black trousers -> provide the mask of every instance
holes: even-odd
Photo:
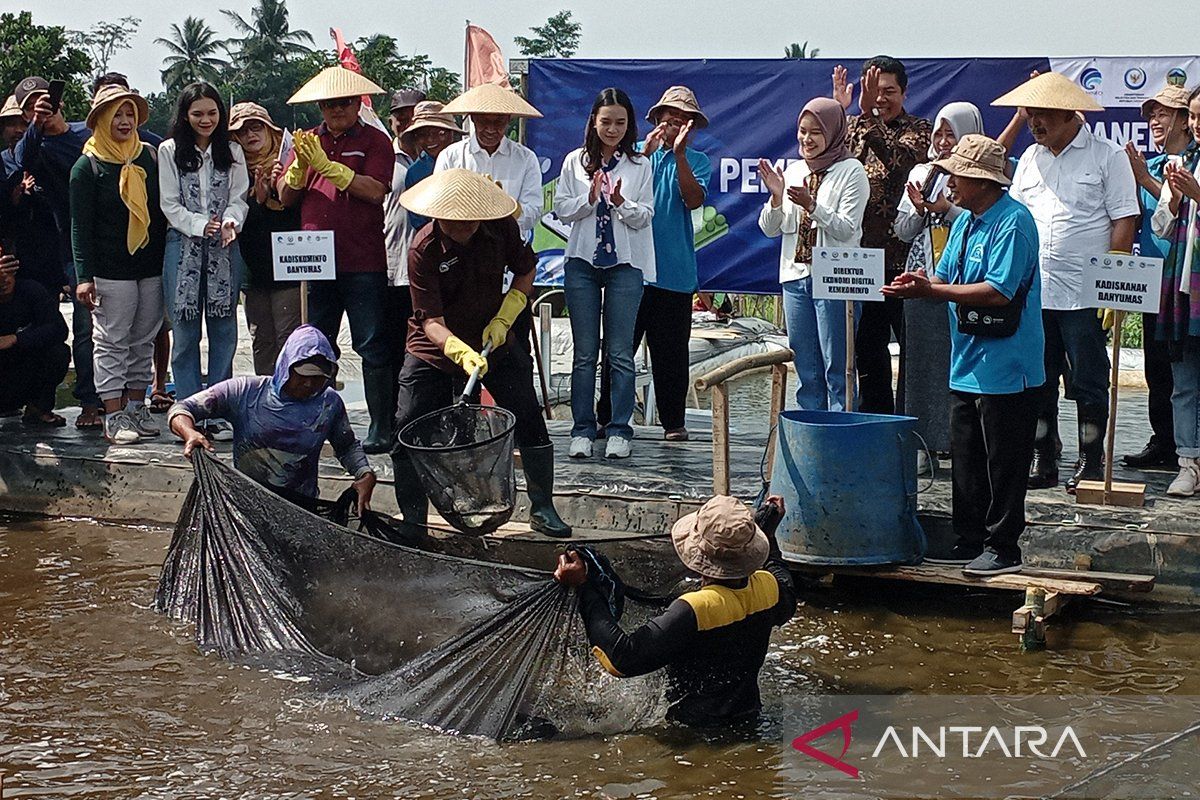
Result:
[[[29,351],[0,350],[0,409],[6,410],[19,409],[28,404],[43,412],[53,411],[55,404],[55,393],[65,376],[71,359],[71,350],[63,341],[45,349]]]
[[[647,284],[643,291],[634,330],[634,348],[638,347],[645,335],[651,358],[652,378],[659,421],[664,430],[669,431],[685,427],[686,404],[690,374],[689,349],[693,294],[660,289]],[[597,421],[602,427],[611,420],[610,384],[607,359],[601,365],[600,395],[597,406]]]
[[[1025,500],[1029,468],[1032,459],[1040,386],[1014,394],[985,395],[951,390],[950,419],[953,494],[952,523],[959,544],[973,549],[987,545],[1006,557],[1021,557],[1017,541],[1025,527]]]
[[[1173,417],[1171,399],[1174,384],[1168,342],[1156,339],[1154,333],[1157,323],[1157,315],[1143,313],[1143,345],[1145,378],[1148,386],[1148,413],[1153,439],[1169,449],[1174,450]]]
[[[881,302],[864,302],[855,338],[856,358],[859,386],[859,410],[866,413],[891,414],[897,412],[897,404],[893,395],[891,358],[888,347],[893,334],[900,344],[903,364],[904,337],[903,314],[903,301],[897,298],[888,298]]]

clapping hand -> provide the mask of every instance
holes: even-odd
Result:
[[[664,143],[666,136],[666,123],[658,123],[647,136],[643,145],[643,154],[647,156],[651,155],[659,149]]]
[[[689,136],[693,129],[694,121],[690,119],[686,124],[681,127],[675,138],[673,145],[673,149],[678,158],[686,155],[686,146]]]
[[[621,193],[622,180],[618,178],[612,188],[609,198],[609,202],[615,207],[619,207],[623,205],[625,199]]]
[[[1147,161],[1144,154],[1131,140],[1126,143],[1124,148],[1128,157],[1136,179],[1140,183],[1149,176]]]
[[[789,200],[806,211],[811,211],[815,205],[814,199],[808,188],[804,186],[792,186],[787,188],[786,192]]]
[[[915,271],[900,273],[891,283],[881,287],[881,293],[886,297],[897,297],[903,299],[908,299],[928,296],[931,289],[931,282],[923,268]]]
[[[597,169],[591,179],[589,195],[589,205],[595,205],[600,197],[605,174],[602,169]]]
[[[924,197],[922,192],[922,188],[917,182],[910,182],[906,184],[905,190],[907,197],[914,208],[920,215],[924,216],[927,212],[929,206]]]
[[[237,233],[235,223],[231,220],[226,220],[221,227],[220,238],[222,248],[228,248],[234,242],[237,237]]]
[[[770,192],[773,206],[779,206],[782,202],[785,187],[784,172],[781,167],[776,167],[764,159],[760,159],[758,163],[758,172],[760,179]]]
[[[1165,176],[1175,196],[1186,196],[1194,202],[1200,202],[1200,184],[1193,173],[1180,164],[1169,162],[1165,170]]]

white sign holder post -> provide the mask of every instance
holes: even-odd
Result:
[[[855,396],[855,302],[885,300],[880,291],[884,283],[884,250],[877,248],[844,248],[818,247],[813,251],[811,268],[814,300],[845,300],[846,332],[846,360],[845,369],[846,391],[846,411],[853,411]]]
[[[1114,453],[1123,322],[1127,312],[1158,312],[1163,260],[1115,254],[1089,256],[1084,265],[1081,304],[1088,307],[1113,309],[1113,317],[1109,409],[1105,443],[1104,481],[1080,481],[1076,489],[1076,503],[1139,507],[1145,505],[1145,483],[1118,483],[1113,481]],[[1143,330],[1143,336],[1154,334]]]
[[[272,234],[273,275],[277,281],[300,281],[300,315],[302,324],[308,324],[308,281],[313,280],[336,280],[336,265],[334,253],[334,233],[330,231],[286,231]]]

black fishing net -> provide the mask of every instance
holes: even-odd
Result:
[[[356,531],[299,507],[251,481],[200,450],[194,457],[195,479],[177,523],[156,594],[156,607],[174,619],[194,623],[197,644],[231,659],[262,663],[268,655],[272,666],[305,675],[319,669],[327,689],[368,714],[412,720],[445,730],[503,739],[612,733],[660,720],[664,711],[662,679],[657,677],[620,681],[607,675],[590,655],[573,594],[552,581],[548,573],[446,556],[386,541],[367,531]],[[337,518],[349,512],[349,496],[335,503],[314,503],[315,511]],[[384,519],[368,515],[376,534],[396,530]],[[652,608],[642,605],[634,614],[647,615]],[[331,687],[329,674],[342,676]]]
[[[406,448],[430,502],[449,523],[460,531],[482,535],[495,531],[511,517],[515,504],[515,483],[513,461],[515,416],[510,412],[499,407],[462,404],[427,414],[409,423],[399,434],[399,442]]]

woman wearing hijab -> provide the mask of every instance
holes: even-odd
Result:
[[[951,345],[948,315],[944,301],[918,298],[904,301],[905,341],[903,375],[906,413],[918,418],[917,431],[932,452],[946,452],[950,449],[948,384]],[[947,186],[948,176],[928,163],[916,165],[909,174],[905,196],[900,201],[893,229],[900,240],[911,243],[905,271],[924,270],[932,275],[946,242],[951,224],[963,211],[951,201]],[[967,134],[984,134],[980,110],[970,102],[955,102],[947,105],[938,112],[928,153],[930,161],[948,158],[954,146]],[[918,455],[918,470],[923,473],[928,468],[926,454],[922,450]]]
[[[159,207],[157,158],[153,148],[141,142],[137,129],[149,118],[147,100],[121,86],[104,86],[96,93],[86,123],[92,133],[70,175],[71,232],[74,261],[78,277],[77,300],[91,311],[93,322],[95,385],[105,408],[104,435],[113,444],[131,444],[161,434],[144,402],[147,389],[153,378],[153,342],[163,322],[162,273],[165,221]]]
[[[830,98],[816,98],[805,105],[798,119],[797,137],[801,159],[784,170],[760,159],[759,173],[771,196],[759,215],[759,228],[770,238],[782,236],[779,276],[783,291],[785,317],[798,380],[796,398],[799,409],[845,411],[846,393],[845,301],[813,299],[811,261],[814,247],[858,248],[862,237],[862,220],[871,189],[863,165],[848,152],[845,141],[846,119],[843,107]]]
[[[178,102],[170,138],[162,143],[159,175],[160,201],[169,225],[163,269],[164,300],[173,331],[172,370],[178,397],[183,398],[199,392],[203,384],[200,345],[203,328],[208,340],[207,382],[211,385],[230,377],[237,343],[236,297],[241,284],[240,262],[235,241],[246,219],[249,179],[241,147],[229,140],[227,111],[218,91],[208,83],[193,83],[185,87]],[[213,420],[208,426],[214,439],[224,441],[233,438],[228,426],[222,420]]]
[[[282,139],[282,130],[274,123],[266,109],[255,103],[243,102],[234,105],[230,112],[229,131],[242,147],[251,183],[246,220],[239,238],[240,255],[246,267],[243,286],[245,314],[251,339],[255,374],[272,375],[278,354],[291,333],[300,325],[300,284],[296,282],[277,282],[274,278],[271,233],[300,230],[299,207],[286,208],[279,200],[276,185],[284,170],[278,160]]]

